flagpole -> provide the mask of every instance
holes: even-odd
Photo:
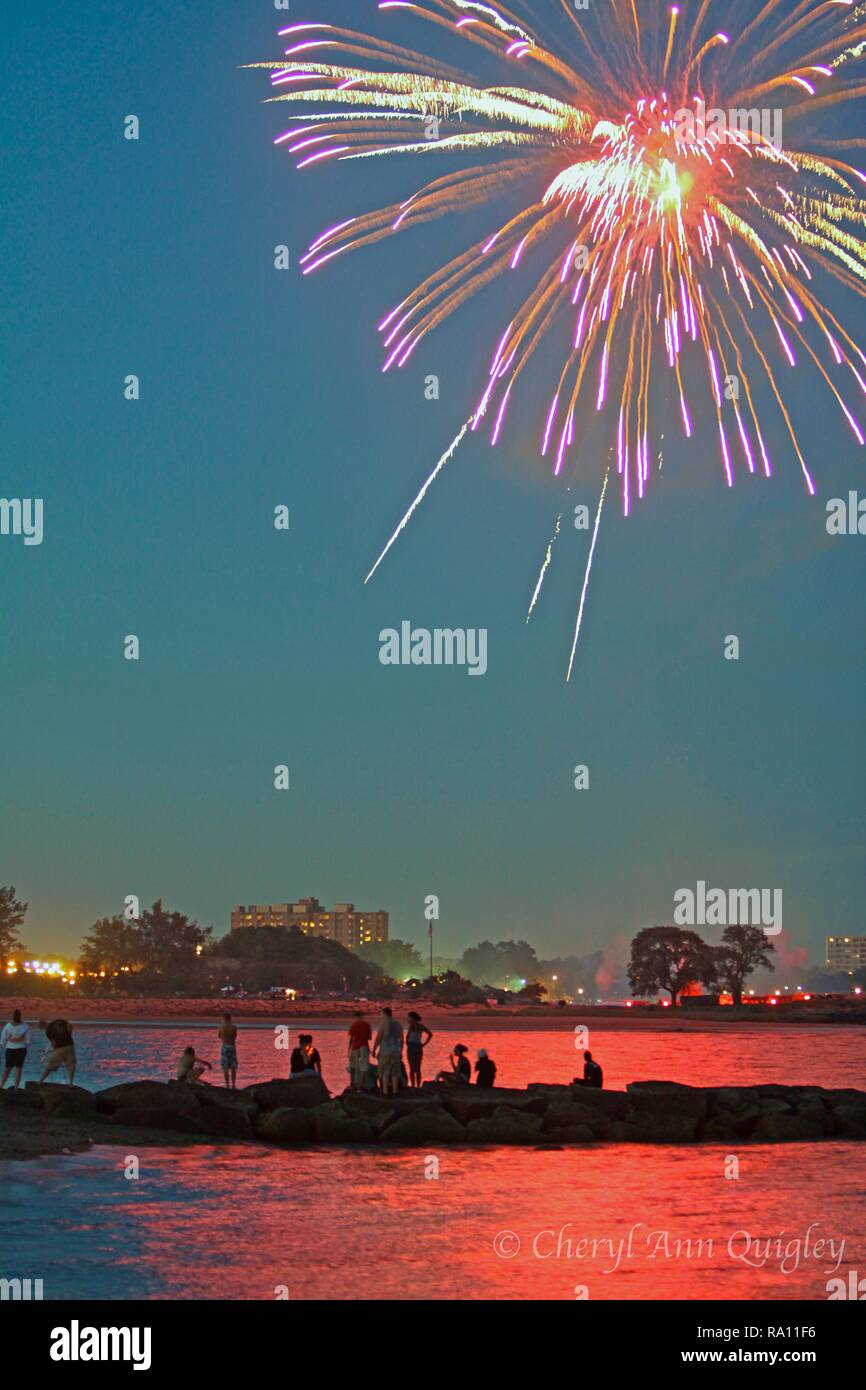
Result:
[[[430,947],[430,977],[433,978],[433,921],[431,917],[428,927]]]

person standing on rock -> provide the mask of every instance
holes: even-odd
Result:
[[[226,1088],[236,1089],[236,1079],[238,1063],[236,1041],[238,1028],[233,1024],[230,1013],[224,1013],[219,1031],[221,1046],[220,1064],[223,1072]]]
[[[73,1085],[77,1061],[71,1026],[66,1020],[57,1019],[48,1023],[41,1019],[38,1025],[44,1032],[52,1048],[45,1058],[45,1067],[39,1080],[40,1084],[51,1074],[62,1066],[65,1070],[68,1084]]]
[[[382,1011],[382,1018],[373,1047],[373,1056],[378,1060],[378,1070],[382,1093],[396,1095],[399,1087],[404,1038],[402,1025],[393,1018],[391,1007],[385,1006]]]
[[[4,1026],[0,1035],[0,1050],[5,1050],[4,1067],[0,1089],[5,1089],[7,1081],[11,1073],[15,1073],[13,1090],[20,1089],[22,1071],[29,1043],[29,1028],[23,1021],[20,1009],[14,1009],[12,1016],[12,1020]]]
[[[408,1027],[406,1033],[406,1058],[408,1066],[409,1087],[418,1089],[421,1085],[421,1074],[423,1054],[423,1049],[432,1038],[433,1034],[422,1021],[417,1012],[412,1011],[408,1015]]]
[[[370,1060],[369,1046],[372,1036],[372,1030],[362,1012],[358,1010],[348,1032],[348,1057],[351,1089],[363,1091]]]

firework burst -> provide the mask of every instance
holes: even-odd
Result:
[[[859,295],[866,293],[866,174],[847,160],[866,140],[839,141],[823,124],[833,109],[866,96],[859,65],[866,54],[866,6],[850,0],[768,0],[743,6],[706,0],[669,6],[658,0],[594,0],[585,12],[566,0],[550,0],[543,23],[519,0],[509,7],[477,0],[381,0],[381,20],[447,32],[464,55],[503,68],[501,85],[487,85],[418,51],[322,22],[287,26],[282,61],[252,65],[270,70],[271,100],[299,108],[274,142],[295,156],[298,169],[403,154],[448,165],[404,201],[340,221],[316,238],[301,260],[306,276],[350,251],[414,229],[439,215],[487,207],[513,186],[526,194],[518,213],[488,226],[482,238],[422,280],[380,323],[384,372],[405,366],[424,338],[487,284],[508,273],[520,274],[529,291],[499,337],[476,408],[426,480],[373,566],[369,580],[466,434],[488,424],[493,445],[501,435],[517,381],[542,343],[559,347],[558,370],[539,412],[539,448],[555,477],[561,475],[590,415],[610,411],[612,456],[599,502],[574,639],[577,643],[605,492],[613,476],[625,514],[645,495],[652,476],[651,387],[663,372],[673,388],[681,430],[690,439],[709,413],[725,483],[733,487],[738,472],[773,474],[759,399],[777,413],[809,495],[816,489],[785,400],[784,377],[800,365],[816,372],[861,447],[865,440],[853,401],[866,390],[866,356],[818,293],[816,273]],[[533,612],[550,559],[559,518],[529,606]]]

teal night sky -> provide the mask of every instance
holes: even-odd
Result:
[[[665,436],[663,469],[630,519],[606,506],[572,685],[564,680],[589,538],[568,522],[575,504],[595,507],[617,407],[589,420],[565,482],[552,481],[536,445],[563,354],[557,338],[522,380],[497,450],[481,430],[457,455],[368,587],[362,579],[416,490],[478,400],[493,348],[534,270],[531,258],[429,337],[404,372],[383,376],[375,324],[424,276],[496,224],[499,208],[436,221],[302,278],[296,262],[314,236],[341,219],[408,195],[424,180],[410,159],[294,170],[291,155],[272,146],[287,113],[265,103],[267,79],[239,65],[281,56],[275,30],[288,20],[264,0],[79,2],[49,11],[18,6],[5,23],[2,496],[44,498],[43,545],[0,535],[2,783],[0,878],[30,902],[25,939],[33,948],[73,949],[96,917],[121,910],[126,894],[164,900],[224,932],[233,904],[316,896],[390,911],[392,935],[423,940],[425,896],[441,898],[440,950],[453,955],[483,937],[527,937],[543,955],[621,947],[638,928],[672,920],[674,892],[697,882],[784,890],[785,944],[822,961],[824,934],[864,932],[864,536],[827,536],[826,501],[866,487],[866,460],[827,390],[806,363],[782,378],[819,496],[808,498],[778,410],[758,391],[776,476],[724,482],[706,387],[690,383],[697,438],[685,445],[664,371],[651,409]],[[379,631],[412,625],[488,629],[488,673],[380,665]],[[378,15],[372,0],[296,0],[290,20],[348,20],[360,29],[411,23]],[[558,510],[565,519],[539,607],[527,627],[526,609]],[[863,304],[830,283],[821,289],[853,335],[866,338]],[[293,269],[274,270],[274,246],[290,246]],[[126,374],[140,376],[141,400],[123,400]],[[274,791],[274,765],[289,765],[291,789]],[[122,138],[126,114],[140,116],[140,141]],[[125,635],[140,637],[141,660],[123,660]],[[274,531],[273,509],[290,507],[289,532]],[[740,661],[723,659],[726,635],[740,637]],[[574,765],[589,766],[590,789],[574,790]],[[440,400],[424,399],[428,374],[440,377]]]

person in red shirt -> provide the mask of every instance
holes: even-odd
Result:
[[[349,1068],[352,1088],[361,1091],[364,1087],[365,1075],[369,1067],[369,1045],[372,1035],[371,1027],[364,1017],[363,1013],[359,1011],[349,1029],[348,1038],[348,1052]]]

